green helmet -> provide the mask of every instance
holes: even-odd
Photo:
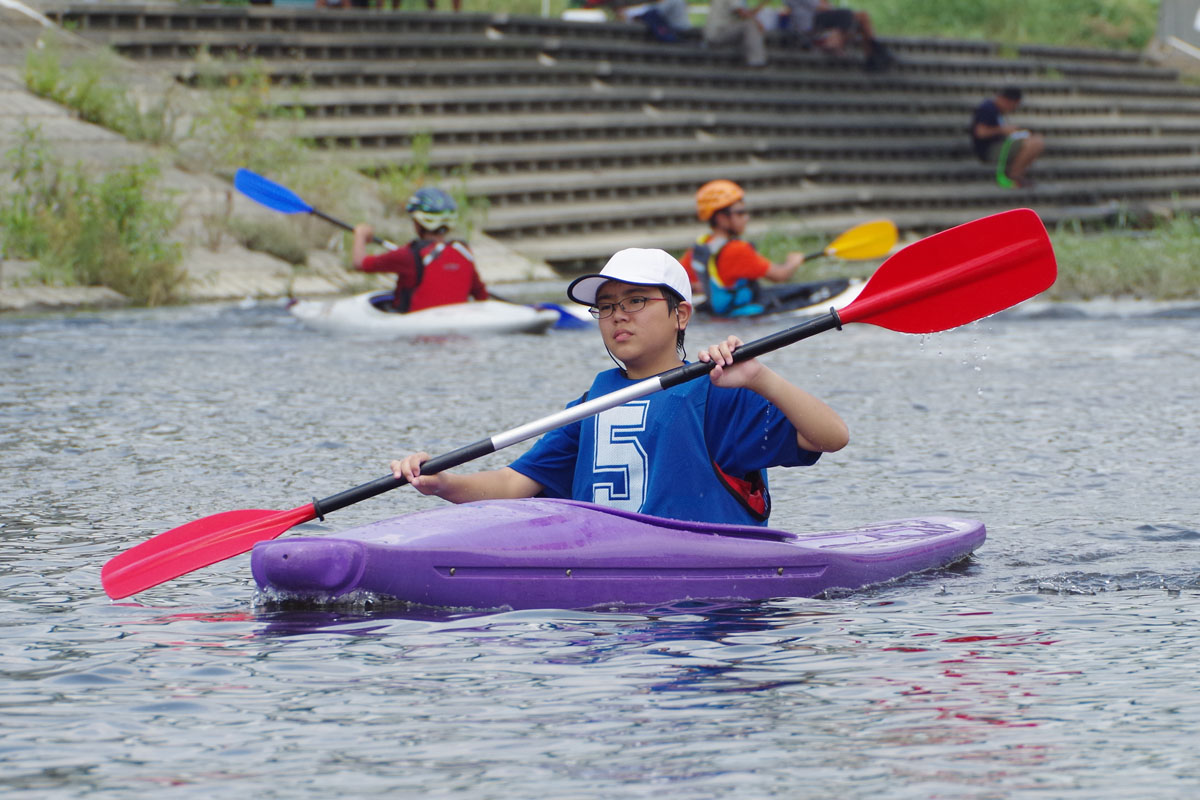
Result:
[[[408,199],[405,209],[422,228],[435,233],[440,228],[453,228],[457,220],[457,204],[449,194],[435,187],[421,187]]]

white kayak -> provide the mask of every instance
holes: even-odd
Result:
[[[759,316],[770,317],[807,317],[825,314],[832,308],[840,310],[855,301],[867,283],[861,280],[833,280],[812,284],[814,291],[809,298],[801,300],[793,304],[784,304],[779,310],[770,310]]]
[[[398,337],[440,336],[458,334],[503,333],[542,333],[555,325],[560,319],[559,311],[493,300],[476,301],[440,306],[403,314],[380,309],[374,302],[390,303],[391,292],[369,292],[353,296],[331,300],[298,300],[288,308],[291,313],[310,327],[335,333],[380,335]]]

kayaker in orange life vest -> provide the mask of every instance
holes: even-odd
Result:
[[[705,183],[696,194],[697,214],[700,220],[709,222],[710,232],[700,237],[696,244],[679,260],[688,273],[694,293],[707,295],[707,301],[697,309],[721,316],[756,315],[770,310],[772,305],[785,303],[794,291],[808,292],[808,289],[784,286],[768,287],[760,284],[763,278],[779,283],[786,283],[805,260],[801,252],[788,253],[782,264],[777,264],[758,253],[752,244],[740,238],[746,229],[749,219],[744,190],[732,181],[721,179]]]
[[[447,238],[457,219],[457,205],[450,195],[434,187],[421,187],[406,202],[405,210],[412,216],[417,237],[406,246],[378,255],[367,255],[367,246],[374,236],[374,227],[364,223],[354,227],[352,257],[355,269],[365,272],[387,272],[398,274],[392,302],[392,310],[403,313],[432,307],[465,302],[470,298],[485,300],[490,296],[476,269],[473,255],[465,242]]]

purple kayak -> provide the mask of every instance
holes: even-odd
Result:
[[[852,589],[951,564],[971,554],[985,540],[985,525],[976,521],[942,517],[907,519],[836,531],[801,535],[760,527],[681,522],[567,500],[531,499],[485,501],[418,512],[345,531],[335,537],[281,539],[256,544],[250,562],[258,586],[278,597],[326,601],[354,592],[367,592],[414,604],[459,608],[564,608],[658,605],[687,600],[763,600],[782,597],[810,597],[835,588]]]

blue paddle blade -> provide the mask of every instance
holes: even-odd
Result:
[[[534,302],[531,307],[540,310],[552,310],[560,314],[559,319],[552,327],[557,330],[595,329],[596,325],[592,319],[585,319],[572,313],[564,306],[552,303]]]
[[[239,168],[235,174],[234,185],[236,189],[251,199],[271,209],[289,214],[296,213],[313,213],[313,208],[291,190],[244,168]]]

